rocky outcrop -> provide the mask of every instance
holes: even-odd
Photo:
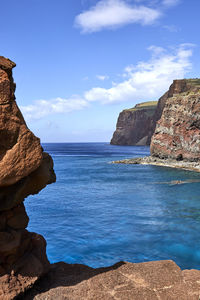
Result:
[[[95,269],[82,265],[70,265],[63,263],[52,265],[50,272],[34,286],[32,290],[23,296],[23,300],[52,300],[56,299],[81,300],[143,300],[199,300],[200,290],[200,271],[194,270],[186,270],[182,271],[173,261],[155,261],[157,262],[138,263],[138,264],[123,262],[118,263],[111,267],[105,268]]]
[[[148,102],[137,104],[134,108],[123,110],[120,114],[118,118],[116,129],[111,140],[111,144],[116,145],[149,145],[150,143],[151,137],[153,133],[152,131],[154,127],[153,125],[154,121],[153,117],[155,113],[157,102],[153,100],[152,102]]]
[[[43,237],[35,233],[31,233],[26,230],[29,219],[26,213],[23,201],[28,195],[37,193],[47,185],[55,181],[55,175],[53,169],[53,162],[51,158],[48,154],[43,152],[39,139],[28,129],[23,117],[15,101],[15,84],[12,77],[12,68],[16,66],[12,61],[0,56],[0,299],[4,300],[11,299],[32,286],[39,277],[48,271],[50,265],[46,256],[46,243]]]
[[[120,113],[117,123],[116,129],[111,140],[111,144],[116,145],[150,145],[152,136],[153,136],[156,126],[158,120],[160,120],[163,110],[168,99],[173,97],[175,95],[183,93],[192,90],[194,91],[198,84],[198,79],[188,80],[184,79],[182,80],[174,80],[168,91],[157,101],[147,102],[142,103],[138,104],[133,108],[124,110]]]
[[[161,118],[157,123],[156,128],[151,143],[151,154],[152,156],[164,159],[168,158],[173,159],[181,160],[198,161],[200,158],[200,79],[186,79],[184,80],[176,80],[170,88],[164,102],[164,107]]]

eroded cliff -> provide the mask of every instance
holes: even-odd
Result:
[[[157,103],[155,100],[150,102],[146,102],[138,104],[133,108],[124,110],[120,113],[118,119],[116,129],[111,140],[111,144],[116,145],[149,145],[150,143],[151,137],[153,133],[152,131],[154,126],[153,125],[154,120],[153,117],[155,113]]]
[[[198,79],[188,80],[184,79],[182,80],[174,80],[169,89],[164,95],[160,97],[158,101],[153,101],[137,104],[134,108],[128,109],[123,110],[120,114],[118,118],[116,129],[111,140],[111,144],[116,145],[150,145],[152,136],[153,136],[156,126],[158,120],[160,120],[163,110],[168,99],[173,97],[173,95],[181,94],[181,93],[193,90],[194,91],[195,84],[197,87]]]
[[[164,159],[168,158],[182,160],[196,161],[200,159],[200,79],[186,79],[184,80],[176,80],[170,88],[168,96],[165,101],[161,118],[157,123],[156,128],[151,143],[151,154],[153,157],[164,158]]]
[[[31,233],[26,230],[29,219],[26,213],[23,201],[28,195],[37,193],[47,185],[55,181],[55,175],[53,169],[53,162],[51,158],[48,154],[43,152],[39,139],[28,129],[23,117],[15,101],[15,85],[12,75],[12,69],[16,64],[0,55],[0,299],[4,300],[13,298],[33,285],[35,281],[49,269],[49,262],[46,256],[46,243],[42,236],[35,233]]]

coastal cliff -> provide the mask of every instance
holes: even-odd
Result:
[[[29,220],[23,203],[25,198],[32,194],[36,194],[48,184],[55,182],[56,178],[53,169],[53,162],[50,156],[44,152],[40,144],[40,140],[28,129],[23,117],[15,101],[15,84],[12,77],[12,69],[16,65],[9,60],[0,56],[0,122],[1,126],[0,135],[0,252],[0,300],[22,299],[27,300],[63,299],[76,300],[112,300],[117,299],[124,300],[128,299],[137,300],[145,299],[150,300],[154,299],[171,300],[175,299],[188,300],[199,300],[200,290],[200,270],[182,270],[172,261],[160,261],[135,264],[135,263],[120,262],[110,267],[94,269],[87,266],[62,263],[50,264],[46,255],[46,243],[43,237],[35,233],[31,233],[26,230]]]
[[[152,165],[177,168],[199,172],[200,172],[200,166],[199,162],[200,158],[200,79],[194,79],[174,80],[168,91],[159,99],[154,118],[159,120],[155,124],[155,130],[151,140],[150,151],[152,156],[122,160],[113,163],[116,163]]]
[[[1,56],[0,59],[0,299],[4,300],[13,298],[32,286],[40,276],[47,272],[50,265],[46,255],[46,243],[43,237],[35,233],[31,233],[26,230],[29,220],[23,202],[26,197],[31,194],[36,194],[48,184],[55,182],[55,175],[53,169],[53,162],[50,156],[46,153],[44,153],[39,140],[27,127],[23,117],[15,101],[15,85],[12,75],[12,68],[16,66],[13,62]]]
[[[180,94],[189,91],[194,91],[195,82],[199,82],[196,80],[188,80],[184,79],[182,80],[174,80],[169,89],[164,95],[160,97],[158,101],[154,101],[146,102],[138,104],[133,108],[123,110],[120,114],[118,118],[116,129],[114,133],[110,143],[114,145],[150,145],[152,137],[155,131],[156,125],[158,120],[160,120],[162,113],[166,103],[169,98],[171,99],[174,95]]]
[[[133,108],[124,110],[120,113],[118,119],[116,129],[114,133],[110,143],[114,145],[150,145],[151,138],[153,133],[152,131],[154,127],[153,125],[154,121],[153,117],[155,113],[157,104],[155,100],[150,102],[146,102],[138,104]]]
[[[200,79],[189,79],[187,80],[177,80],[174,84],[177,88],[167,96],[161,118],[157,123],[156,128],[151,143],[151,156],[161,158],[167,158],[179,160],[183,160],[196,161],[200,159]]]

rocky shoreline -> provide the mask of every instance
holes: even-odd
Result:
[[[166,158],[168,159],[163,159],[151,156],[145,156],[147,157],[143,157],[127,159],[122,160],[114,161],[111,163],[120,164],[133,164],[150,165],[164,167],[174,168],[186,170],[191,171],[200,172],[200,162],[198,161],[185,161],[183,160],[179,161],[174,159]]]

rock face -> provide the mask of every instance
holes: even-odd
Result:
[[[187,79],[183,80],[175,80],[163,100],[164,107],[161,118],[157,123],[156,128],[151,143],[151,155],[155,157],[182,160],[196,161],[200,159],[200,79]]]
[[[168,91],[157,101],[147,102],[142,103],[138,104],[132,109],[127,109],[121,112],[118,119],[116,129],[111,140],[111,144],[116,145],[150,145],[152,136],[155,130],[157,121],[160,120],[165,104],[169,98],[171,98],[175,95],[191,90],[195,91],[195,85],[198,85],[198,79],[188,80],[174,80]]]
[[[23,117],[15,101],[15,84],[12,77],[12,68],[16,66],[12,61],[0,56],[0,299],[4,300],[13,298],[33,285],[36,280],[49,269],[49,263],[46,254],[46,243],[42,236],[35,233],[31,233],[26,230],[29,219],[26,213],[23,201],[28,195],[37,193],[47,185],[55,181],[55,175],[53,169],[53,162],[50,156],[46,153],[44,153],[39,140],[27,127]]]
[[[200,271],[194,270],[186,270],[182,271],[173,261],[155,261],[157,262],[138,263],[138,264],[123,262],[118,263],[111,267],[97,269],[93,269],[83,265],[70,265],[63,263],[52,265],[50,272],[33,287],[33,289],[23,296],[22,300],[52,300],[56,299],[77,300],[141,300],[199,300],[200,290]]]
[[[149,145],[153,132],[152,133],[154,121],[153,117],[155,113],[157,104],[156,100],[151,102],[147,102],[138,104],[133,108],[124,110],[120,113],[117,123],[116,129],[111,140],[111,144],[116,145]]]

